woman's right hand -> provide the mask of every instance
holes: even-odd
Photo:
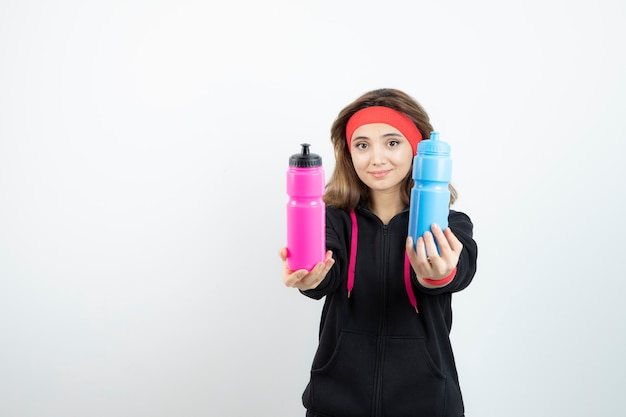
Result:
[[[279,255],[283,263],[283,278],[284,284],[288,287],[298,288],[300,290],[308,290],[316,288],[325,277],[335,262],[335,261],[332,257],[332,251],[327,251],[325,261],[319,263],[310,271],[303,269],[294,271],[289,268],[287,264],[287,248],[282,248],[279,253]]]

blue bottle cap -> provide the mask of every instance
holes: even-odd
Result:
[[[450,155],[451,148],[449,144],[446,142],[439,140],[439,133],[434,131],[430,135],[430,139],[420,141],[418,144],[418,153],[422,154],[435,155]]]

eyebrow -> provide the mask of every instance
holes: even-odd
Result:
[[[382,135],[383,138],[394,137],[398,137],[402,138],[404,136],[402,135],[394,132],[390,132]],[[366,136],[359,136],[352,139],[352,141],[361,140],[369,140],[370,138]]]

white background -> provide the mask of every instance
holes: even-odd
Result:
[[[328,129],[339,110],[366,91],[384,86],[402,89],[424,104],[442,138],[453,146],[453,182],[461,194],[455,208],[471,215],[479,248],[479,270],[471,287],[454,297],[453,339],[468,416],[613,416],[623,412],[623,377],[626,372],[624,238],[626,90],[626,4],[622,0],[570,1],[263,1],[112,0],[102,2],[22,0],[0,2],[0,415],[8,417],[304,416],[300,400],[316,345],[321,304],[283,286],[278,251],[285,243],[285,174],[289,157],[306,140],[323,157],[328,177],[334,165]]]

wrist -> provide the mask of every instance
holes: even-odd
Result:
[[[451,273],[447,276],[441,279],[436,279],[422,278],[424,282],[430,285],[436,286],[438,287],[442,287],[448,284],[453,280],[455,276],[457,271],[457,267],[454,267]]]

